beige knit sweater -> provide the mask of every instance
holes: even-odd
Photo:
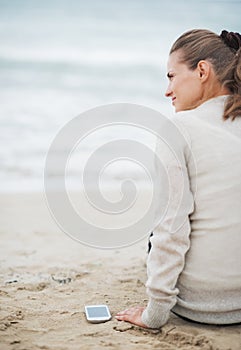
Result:
[[[175,114],[173,121],[178,127],[184,137],[179,140],[173,140],[175,152],[175,157],[162,142],[158,142],[157,153],[164,165],[168,175],[169,183],[169,202],[166,210],[155,230],[151,240],[152,248],[147,260],[147,271],[148,277],[146,285],[149,298],[149,303],[142,316],[142,320],[148,327],[159,328],[167,322],[171,310],[192,320],[214,324],[228,324],[241,322],[241,118],[237,117],[233,123],[231,120],[223,121],[222,116],[226,96],[220,96],[204,103],[196,109]],[[160,202],[166,200],[166,195],[162,196],[162,185],[160,177]],[[160,206],[165,205],[164,201]]]

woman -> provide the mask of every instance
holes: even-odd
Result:
[[[241,34],[223,31],[220,36],[208,30],[191,30],[178,38],[171,48],[168,63],[168,74],[169,84],[165,96],[170,97],[177,113],[173,119],[177,126],[188,135],[192,154],[195,160],[195,166],[190,162],[185,146],[181,151],[185,160],[180,169],[188,181],[190,190],[186,191],[187,200],[181,211],[183,223],[175,234],[171,235],[164,219],[156,228],[150,240],[151,247],[147,262],[148,279],[146,284],[149,301],[147,307],[138,307],[125,310],[116,315],[117,320],[124,320],[142,327],[159,328],[167,322],[171,311],[181,316],[194,321],[212,324],[231,324],[241,322],[241,155]],[[171,182],[178,193],[178,186],[173,175]]]

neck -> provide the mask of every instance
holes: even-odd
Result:
[[[218,81],[214,82],[204,89],[202,98],[202,102],[204,102],[212,98],[213,98],[224,95],[230,95],[230,90],[225,87],[223,87]]]

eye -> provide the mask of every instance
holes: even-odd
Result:
[[[173,80],[172,79],[174,76],[175,75],[169,72],[167,73],[167,77],[169,80]]]

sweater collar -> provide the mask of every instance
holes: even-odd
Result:
[[[208,106],[206,105],[215,104],[223,104],[225,103],[227,99],[230,95],[220,95],[222,96],[218,96],[210,99],[204,102],[196,108],[198,109],[204,107]]]

